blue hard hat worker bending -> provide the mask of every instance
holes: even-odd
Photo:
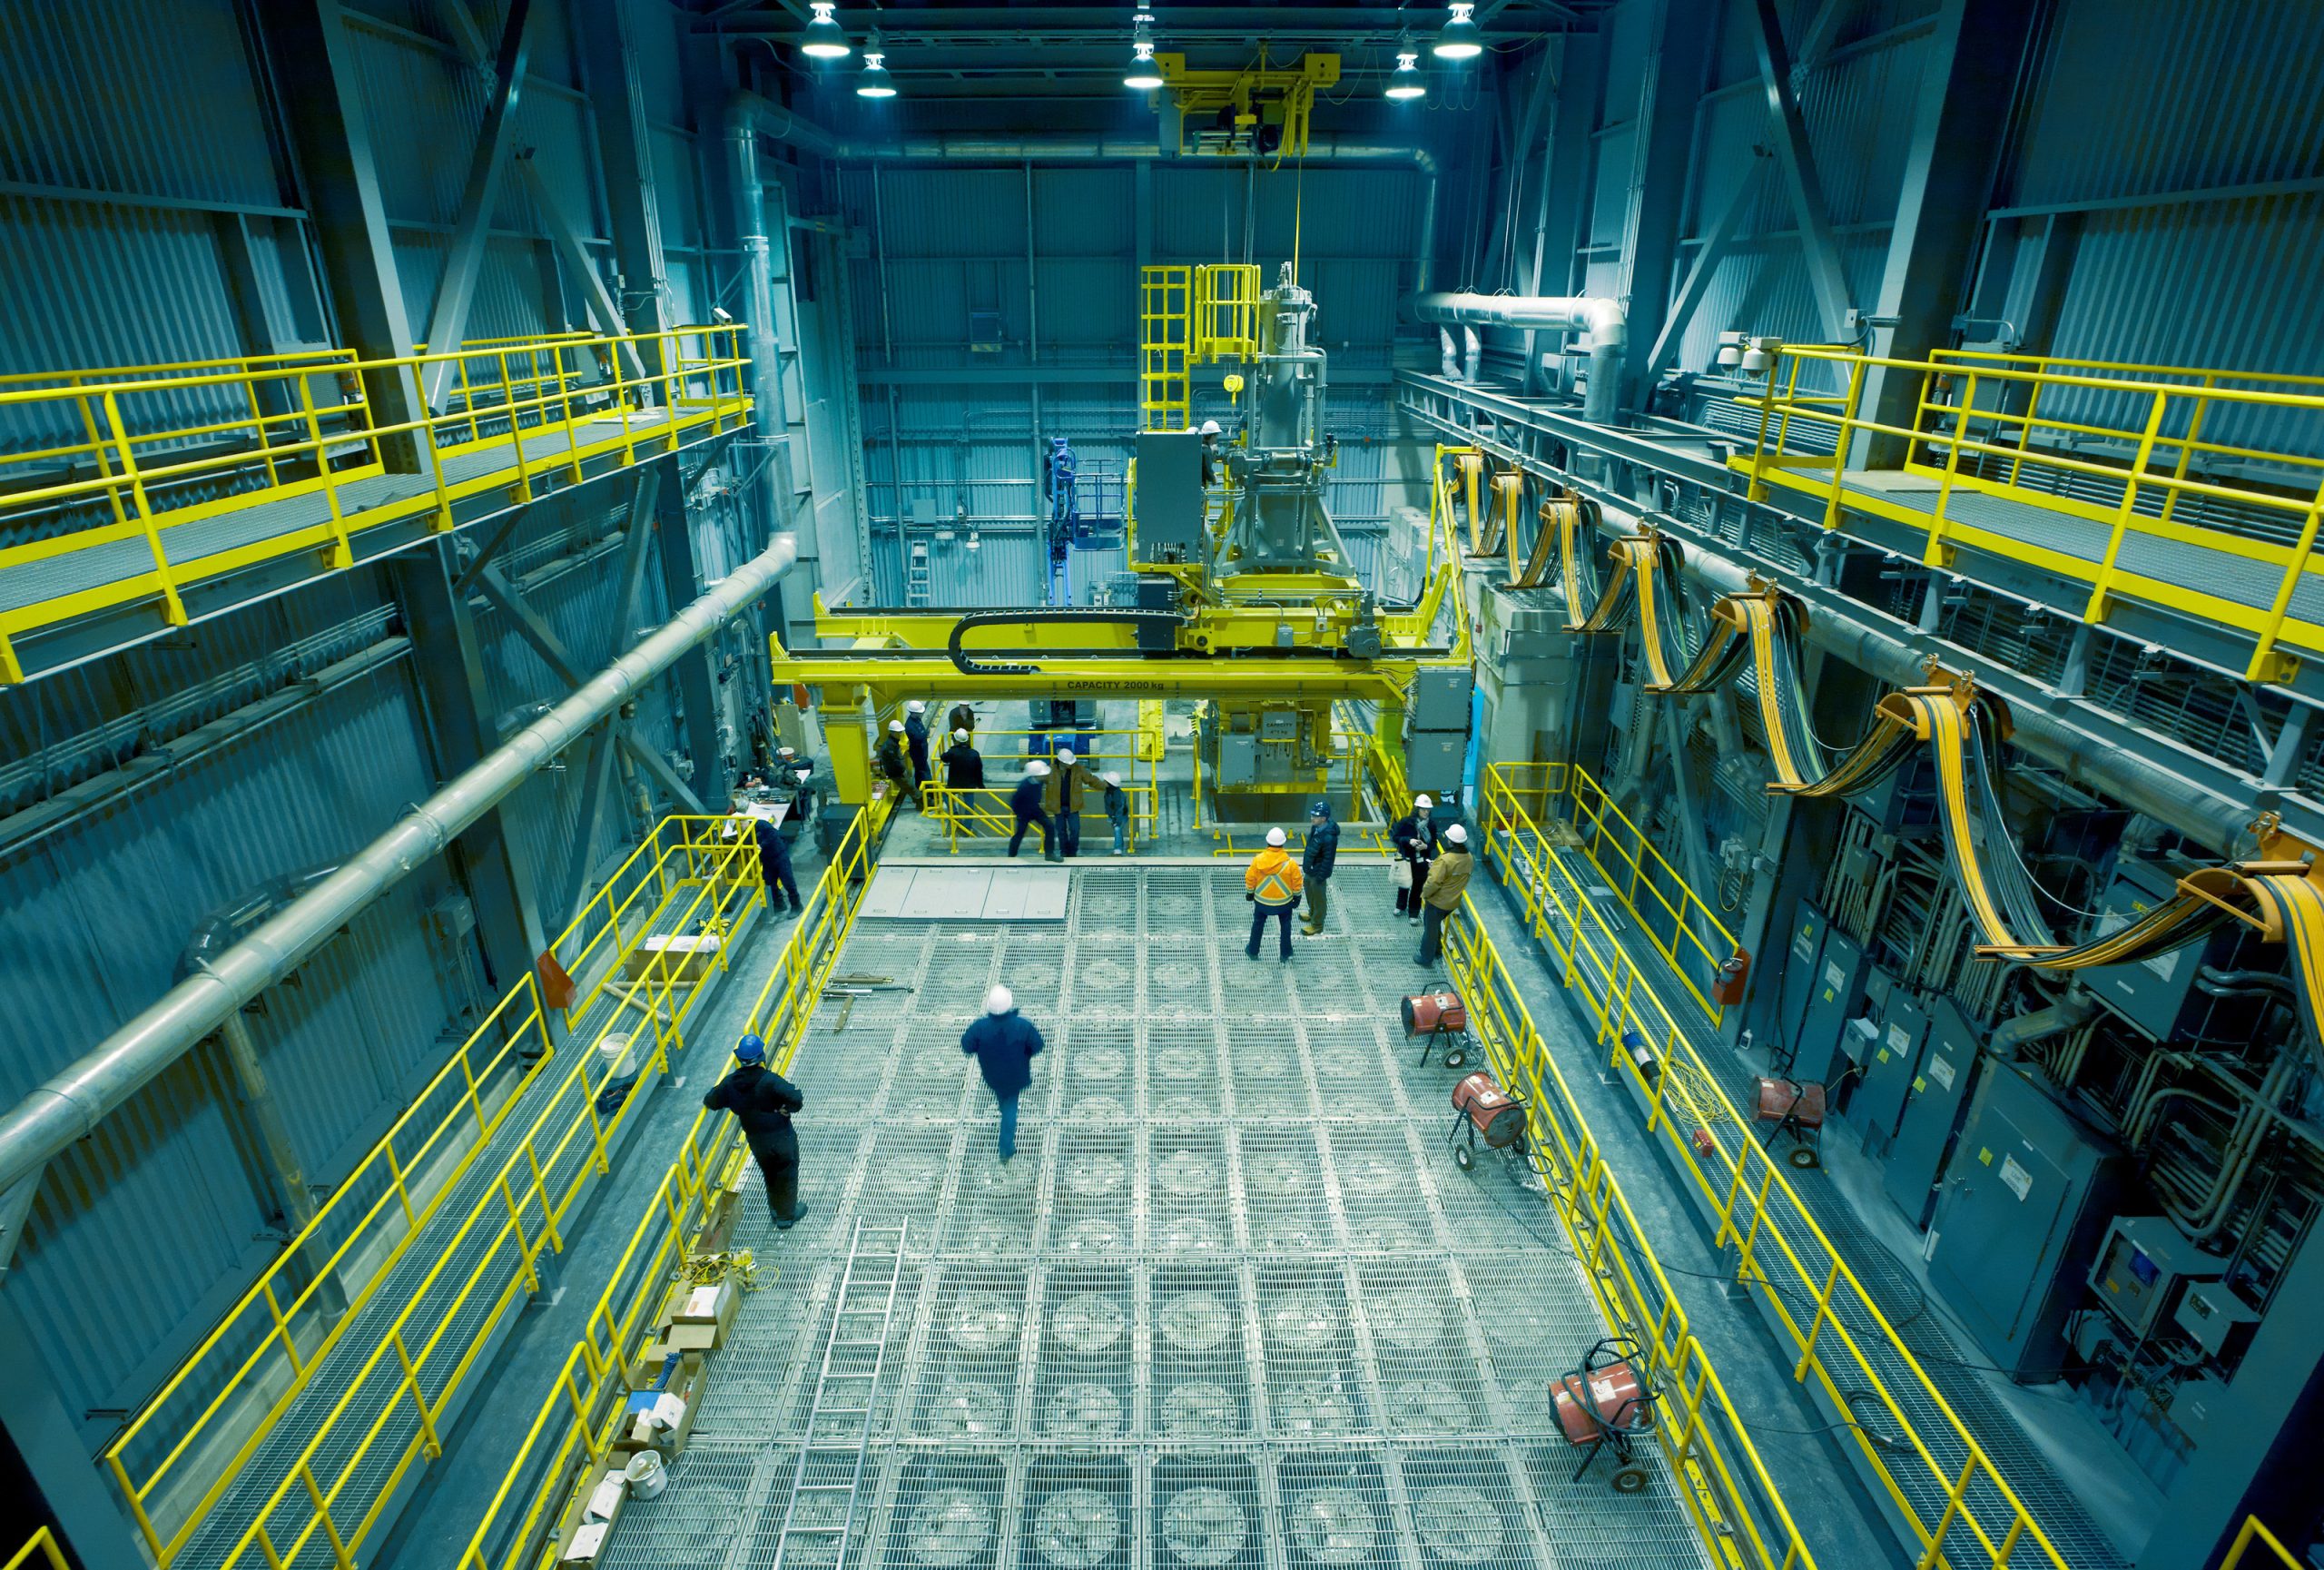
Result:
[[[756,1034],[745,1034],[734,1051],[736,1066],[704,1096],[705,1110],[731,1111],[736,1116],[764,1180],[772,1218],[777,1229],[789,1230],[808,1210],[797,1199],[798,1144],[791,1116],[803,1107],[803,1095],[795,1086],[767,1066],[765,1042]]]

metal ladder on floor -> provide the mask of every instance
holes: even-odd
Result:
[[[906,607],[923,607],[931,605],[931,558],[929,546],[926,542],[915,541],[911,544],[907,566]]]
[[[772,1570],[785,1570],[793,1538],[817,1545],[811,1557],[817,1566],[842,1570],[864,1466],[904,1256],[909,1222],[870,1226],[859,1218],[853,1226],[786,1507],[777,1537]],[[826,1434],[824,1425],[834,1418],[848,1426],[846,1431]]]

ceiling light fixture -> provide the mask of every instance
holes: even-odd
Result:
[[[1449,6],[1451,15],[1433,45],[1432,52],[1438,58],[1447,60],[1466,60],[1479,55],[1483,48],[1481,33],[1471,14],[1474,11],[1473,0],[1452,0]]]
[[[1141,11],[1136,22],[1132,64],[1124,78],[1124,85],[1133,90],[1150,91],[1165,85],[1154,58],[1155,46],[1149,30],[1150,14]]]
[[[1403,101],[1417,100],[1424,96],[1427,91],[1423,74],[1417,67],[1417,51],[1407,39],[1400,40],[1397,54],[1397,64],[1384,91],[1384,96],[1391,100]]]
[[[884,66],[884,49],[879,33],[875,30],[868,37],[863,54],[864,64],[856,92],[858,96],[872,99],[887,99],[898,95],[891,75]]]
[[[834,17],[836,0],[811,0],[812,15],[805,30],[799,46],[802,54],[817,60],[835,60],[846,57],[852,49]]]

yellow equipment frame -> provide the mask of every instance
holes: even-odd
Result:
[[[1240,70],[1189,70],[1183,54],[1157,54],[1156,65],[1179,113],[1177,152],[1189,152],[1185,123],[1195,117],[1232,108],[1235,130],[1246,135],[1254,133],[1271,109],[1279,108],[1283,134],[1274,157],[1302,158],[1308,147],[1310,116],[1316,91],[1337,84],[1341,60],[1336,53],[1308,53],[1293,67],[1275,67],[1265,64]]]

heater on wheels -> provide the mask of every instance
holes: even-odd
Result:
[[[1408,1041],[1416,1036],[1421,1040],[1420,1063],[1425,1064],[1432,1046],[1442,1043],[1443,1066],[1457,1069],[1463,1066],[1472,1049],[1466,1006],[1458,993],[1448,990],[1403,998],[1401,1007],[1403,1032]]]
[[[1585,1354],[1580,1367],[1552,1381],[1551,1392],[1560,1428],[1568,1444],[1585,1452],[1572,1477],[1577,1481],[1589,1471],[1601,1451],[1610,1449],[1617,1463],[1610,1483],[1616,1493],[1637,1493],[1646,1486],[1649,1476],[1633,1455],[1637,1440],[1653,1432],[1658,1394],[1646,1377],[1641,1351],[1636,1342],[1623,1337],[1600,1340]]]
[[[1480,1138],[1487,1149],[1509,1150],[1522,1157],[1526,1149],[1527,1111],[1523,1100],[1502,1089],[1487,1071],[1480,1071],[1466,1075],[1453,1088],[1451,1100],[1457,1114],[1448,1135],[1457,1166],[1466,1171],[1474,1166]]]

